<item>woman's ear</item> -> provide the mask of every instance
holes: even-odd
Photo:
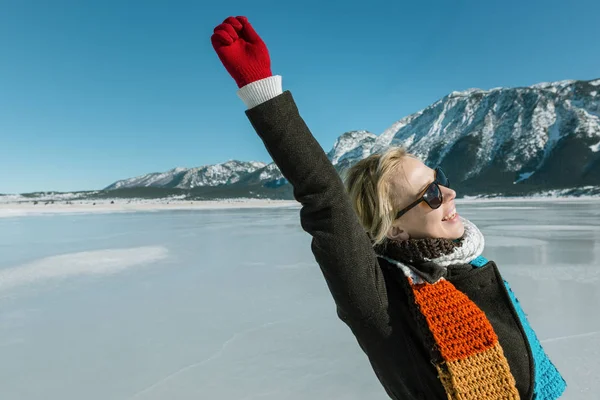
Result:
[[[405,230],[398,226],[393,226],[388,230],[387,235],[386,235],[388,239],[398,241],[404,240],[408,240],[410,237],[408,233]]]

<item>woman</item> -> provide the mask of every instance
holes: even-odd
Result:
[[[220,59],[239,87],[238,94],[248,107],[246,114],[276,164],[293,187],[295,199],[301,203],[301,227],[313,237],[311,248],[336,302],[338,315],[350,328],[368,357],[377,376],[392,399],[556,399],[564,392],[565,382],[545,354],[517,301],[498,271],[496,264],[481,257],[485,240],[476,226],[456,213],[454,202],[455,194],[441,168],[433,170],[398,147],[363,159],[349,170],[345,187],[336,171],[300,116],[291,94],[282,90],[281,77],[272,75],[267,47],[245,17],[230,17],[215,28],[211,41]]]

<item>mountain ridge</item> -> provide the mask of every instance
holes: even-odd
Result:
[[[588,81],[572,80],[538,83],[528,87],[480,89],[476,88],[451,92],[424,109],[400,119],[379,135],[364,130],[350,131],[340,135],[327,155],[340,174],[356,162],[371,154],[381,152],[392,146],[403,146],[430,166],[439,165],[447,171],[456,187],[468,195],[502,192],[513,195],[534,191],[571,188],[600,184],[600,78]],[[118,181],[108,186],[105,190],[141,187],[158,187],[190,190],[201,187],[232,187],[238,192],[246,185],[255,189],[257,185],[268,191],[288,184],[275,164],[250,161],[230,160],[223,163],[187,169],[179,167],[163,173],[149,174]]]

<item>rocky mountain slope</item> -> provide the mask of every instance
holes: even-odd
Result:
[[[547,190],[575,188],[600,185],[600,79],[589,81],[563,81],[518,88],[472,89],[461,92],[453,92],[423,110],[403,118],[379,135],[364,131],[347,132],[340,136],[327,154],[340,173],[359,160],[393,146],[403,146],[430,166],[442,165],[461,195],[500,193],[508,195],[519,195]],[[189,169],[179,168],[163,173],[155,173],[116,182],[105,189],[151,187],[185,189],[219,187],[220,192],[226,193],[228,186],[238,194],[250,191],[266,193],[289,185],[274,163],[248,162],[231,160],[225,163]],[[285,192],[292,195],[288,187]]]

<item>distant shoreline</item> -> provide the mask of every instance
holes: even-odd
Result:
[[[296,200],[245,199],[208,200],[202,201],[188,201],[161,199],[146,200],[138,199],[109,199],[107,200],[77,200],[68,202],[64,200],[46,201],[40,201],[36,204],[32,201],[26,201],[0,203],[0,217],[16,217],[55,214],[92,214],[109,213],[148,212],[172,210],[198,210],[221,209],[256,208],[291,207],[301,205]]]
[[[94,200],[38,200],[36,205],[33,201],[0,201],[0,218],[7,217],[17,217],[62,214],[91,214],[141,212],[153,212],[173,210],[199,210],[222,209],[263,208],[289,207],[300,208],[301,204],[294,200],[282,200],[242,198],[238,199],[204,200],[193,201],[166,199],[116,199]],[[532,202],[581,202],[585,201],[600,202],[600,196],[582,196],[580,197],[530,197],[460,198],[455,200],[457,204],[485,203]]]

